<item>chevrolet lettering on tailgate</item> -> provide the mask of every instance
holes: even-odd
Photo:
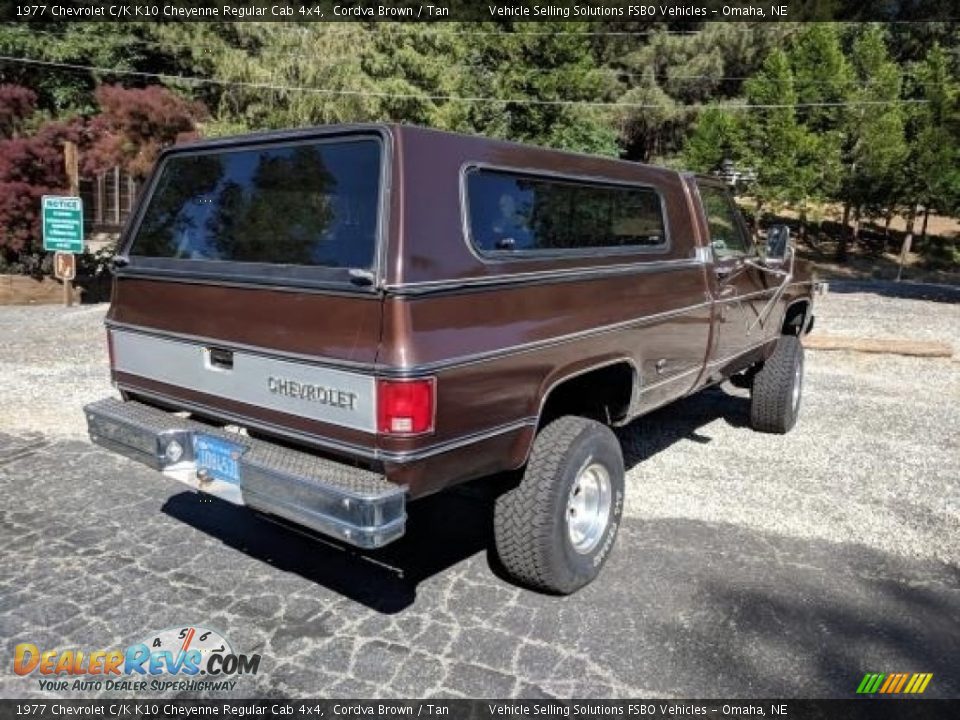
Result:
[[[315,401],[320,403],[351,410],[355,408],[357,397],[355,393],[327,387],[279,378],[271,376],[267,381],[267,385],[270,392],[304,400]]]

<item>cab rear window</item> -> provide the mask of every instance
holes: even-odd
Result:
[[[129,250],[132,257],[187,261],[181,264],[238,263],[336,268],[370,268],[375,261],[382,145],[374,137],[348,140],[312,142],[171,155],[164,163]]]

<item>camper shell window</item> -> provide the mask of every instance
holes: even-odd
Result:
[[[472,246],[483,256],[541,256],[545,254],[590,253],[600,251],[662,251],[668,248],[662,200],[658,192],[649,186],[622,185],[472,167],[466,174],[467,223]]]
[[[376,263],[382,184],[382,142],[370,136],[173,153],[164,160],[129,247],[131,266],[186,273],[210,271],[225,275],[334,279],[356,269],[372,269]]]

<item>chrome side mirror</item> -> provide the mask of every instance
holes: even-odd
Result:
[[[772,225],[767,232],[767,239],[764,256],[764,260],[767,264],[774,265],[780,265],[786,260],[789,249],[791,246],[791,233],[789,227],[785,225]]]

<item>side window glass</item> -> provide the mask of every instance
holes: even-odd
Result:
[[[491,170],[471,170],[467,176],[467,208],[472,242],[480,252],[525,254],[633,247],[648,249],[666,249],[667,243],[663,214],[659,195],[649,187],[620,186],[556,179]]]
[[[750,244],[743,230],[738,210],[729,193],[723,189],[709,186],[700,186],[700,192],[709,228],[711,244],[715,257],[721,260],[750,253]]]

